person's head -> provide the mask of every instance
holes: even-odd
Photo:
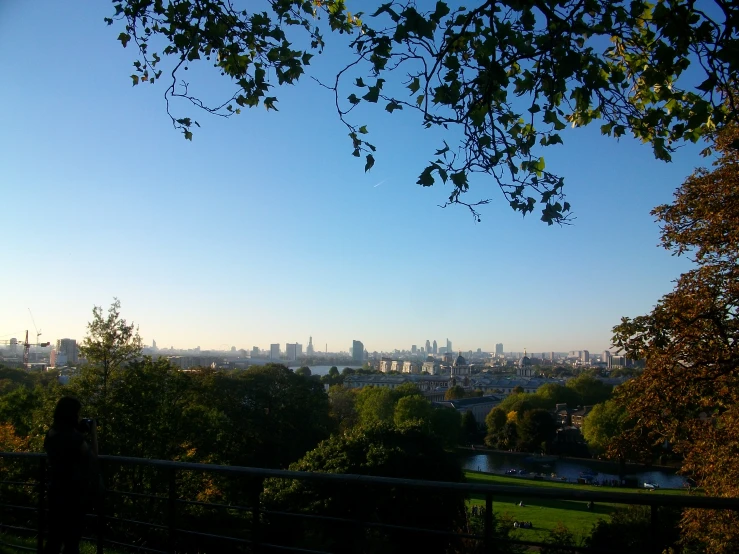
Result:
[[[78,425],[81,409],[81,405],[80,401],[73,397],[66,396],[61,398],[57,403],[53,415],[55,427],[70,427],[74,428]]]

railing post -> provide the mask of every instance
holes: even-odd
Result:
[[[661,552],[660,547],[660,540],[658,534],[659,525],[658,524],[658,506],[655,504],[650,504],[650,552],[655,554],[659,554]]]
[[[45,526],[46,516],[45,510],[46,506],[45,500],[46,484],[46,457],[41,457],[39,460],[38,491],[38,513],[37,524],[38,530],[37,543],[37,553],[40,554],[43,552],[44,544]]]
[[[170,554],[174,554],[176,551],[176,509],[177,501],[176,478],[176,467],[168,467],[168,474],[169,485],[168,490],[168,546],[167,550]]]
[[[352,523],[353,536],[350,540],[354,551],[360,552],[365,543],[365,530],[364,519],[362,515],[362,498],[366,498],[367,489],[360,484],[358,484],[347,491],[342,491],[342,494],[351,498],[351,504],[353,524]],[[345,543],[348,544],[349,540]]]
[[[486,493],[485,502],[484,527],[484,552],[487,553],[492,552],[493,548],[493,497],[491,492]]]
[[[261,551],[261,525],[260,521],[261,517],[260,500],[262,490],[263,482],[262,478],[256,478],[251,487],[250,502],[252,509],[252,537],[253,552],[258,553]]]
[[[105,487],[98,487],[97,494],[95,495],[97,516],[96,521],[97,525],[96,548],[97,554],[104,554],[104,543],[105,521]],[[99,473],[98,478],[104,484],[104,469],[105,465],[102,460],[98,460]]]

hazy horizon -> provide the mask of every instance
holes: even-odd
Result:
[[[151,348],[153,339],[158,350],[169,350],[182,351],[193,350],[199,347],[202,352],[210,351],[227,352],[234,346],[238,351],[243,350],[250,351],[255,345],[262,351],[269,351],[270,344],[279,344],[281,354],[285,354],[286,344],[296,342],[302,345],[302,357],[307,357],[306,348],[309,340],[283,341],[275,341],[265,344],[251,344],[247,345],[223,343],[219,345],[204,346],[200,344],[187,345],[164,343],[153,337],[147,337],[141,336],[144,348]],[[527,352],[529,356],[539,354],[548,354],[552,352],[558,354],[586,350],[592,355],[597,355],[610,348],[592,349],[582,346],[565,349],[561,347],[547,350],[539,348],[524,347],[520,349],[509,349],[503,342],[505,354]],[[495,353],[495,344],[488,347],[482,346],[464,346],[460,347],[452,340],[454,354],[461,351],[463,355],[471,351],[476,352],[479,347],[484,352]],[[51,338],[40,328],[42,332],[39,342],[43,343],[50,342],[49,347],[53,347],[57,339],[74,339],[80,344],[85,336],[62,336]],[[370,348],[365,343],[365,349],[369,352],[380,352],[389,353],[395,350],[404,351],[410,351],[412,345],[397,345],[386,349]],[[340,346],[332,350],[331,343],[328,343],[328,355],[343,354],[351,357],[351,351]],[[320,356],[325,353],[326,343],[317,343],[314,339],[313,343],[316,355]],[[35,332],[32,326],[29,330],[29,342],[35,343]],[[25,338],[25,332],[13,337],[18,339],[19,345]],[[445,348],[445,343],[436,338],[439,348]],[[414,343],[418,349],[425,346],[425,340],[419,343]],[[6,340],[12,337],[1,337],[0,340]],[[8,348],[3,343],[0,348]]]

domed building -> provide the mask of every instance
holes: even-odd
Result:
[[[533,368],[533,364],[530,358],[527,356],[526,349],[524,349],[524,354],[522,358],[518,362],[517,376],[524,377],[535,377],[535,369]]]
[[[469,383],[469,378],[471,371],[470,365],[467,363],[466,359],[462,356],[460,351],[458,356],[451,367],[450,377],[453,384],[462,384],[466,387]]]
[[[460,352],[458,356],[454,362],[452,366],[451,373],[453,375],[470,375],[470,367],[465,359]]]

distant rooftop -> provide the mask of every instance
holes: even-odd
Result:
[[[486,395],[486,396],[458,399],[440,402],[435,402],[438,404],[450,406],[456,409],[474,406],[474,405],[478,405],[499,403],[502,401],[502,397],[491,395]]]
[[[442,376],[411,374],[394,375],[382,374],[383,375],[373,374],[369,375],[350,375],[345,378],[345,381],[362,382],[395,382],[400,383],[404,382],[449,380],[449,375]]]

